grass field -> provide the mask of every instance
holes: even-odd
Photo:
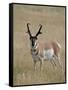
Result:
[[[61,83],[65,82],[65,8],[63,7],[54,7],[40,6],[36,7],[38,6],[19,5],[14,5],[14,15],[13,13],[14,21],[14,25],[13,29],[14,35],[14,46],[13,44],[14,52],[13,69],[13,84],[16,85],[24,85],[39,84],[56,83]],[[43,64],[43,69],[40,73],[39,65],[39,61],[37,64],[37,69],[35,73],[34,70],[32,57],[30,53],[30,45],[29,36],[26,34],[27,28],[26,24],[28,23],[31,23],[30,29],[32,33],[33,34],[34,34],[38,31],[39,27],[39,24],[42,24],[43,28],[42,26],[42,35],[39,35],[38,39],[41,40],[43,40],[45,42],[49,40],[51,40],[58,41],[60,44],[62,48],[61,49],[61,57],[60,61],[62,68],[60,68],[58,63],[56,60],[56,63],[57,67],[53,67],[53,65],[49,62],[51,61],[45,61]]]

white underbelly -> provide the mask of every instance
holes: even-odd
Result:
[[[42,57],[43,56],[42,58],[45,59],[50,59],[48,60],[53,59],[54,54],[54,50],[52,49],[47,49],[49,50],[44,50],[43,53]]]

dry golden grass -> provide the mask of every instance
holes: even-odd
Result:
[[[14,5],[14,30],[13,28],[14,36],[14,52],[13,69],[13,84],[16,85],[23,85],[38,84],[42,84],[46,83],[44,84],[51,83],[60,83],[65,82],[65,8],[61,7],[54,7],[40,6],[36,7],[38,6],[18,5]],[[30,53],[30,44],[29,37],[26,33],[27,29],[26,25],[27,23],[31,23],[31,24],[30,28],[31,32],[35,34],[38,30],[39,26],[37,25],[42,24],[43,26],[42,30],[43,34],[41,35],[39,35],[38,39],[41,40],[46,41],[51,40],[55,40],[59,42],[62,48],[61,49],[61,57],[60,61],[62,66],[62,68],[60,68],[57,61],[56,60],[57,67],[55,67],[49,62],[51,61],[45,61],[43,65],[43,69],[40,73],[39,65],[39,61],[37,64],[37,69],[35,73],[34,70],[32,57]]]

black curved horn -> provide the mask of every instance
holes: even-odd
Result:
[[[42,29],[42,25],[40,23],[40,27],[39,30],[36,35],[37,36],[40,34],[42,34],[41,29]]]
[[[30,23],[27,23],[27,27],[28,31],[27,32],[31,38],[31,33],[29,27]]]

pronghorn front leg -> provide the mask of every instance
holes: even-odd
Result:
[[[36,71],[36,60],[34,60],[34,71]]]
[[[44,70],[43,69],[43,60],[40,60],[40,71]]]

